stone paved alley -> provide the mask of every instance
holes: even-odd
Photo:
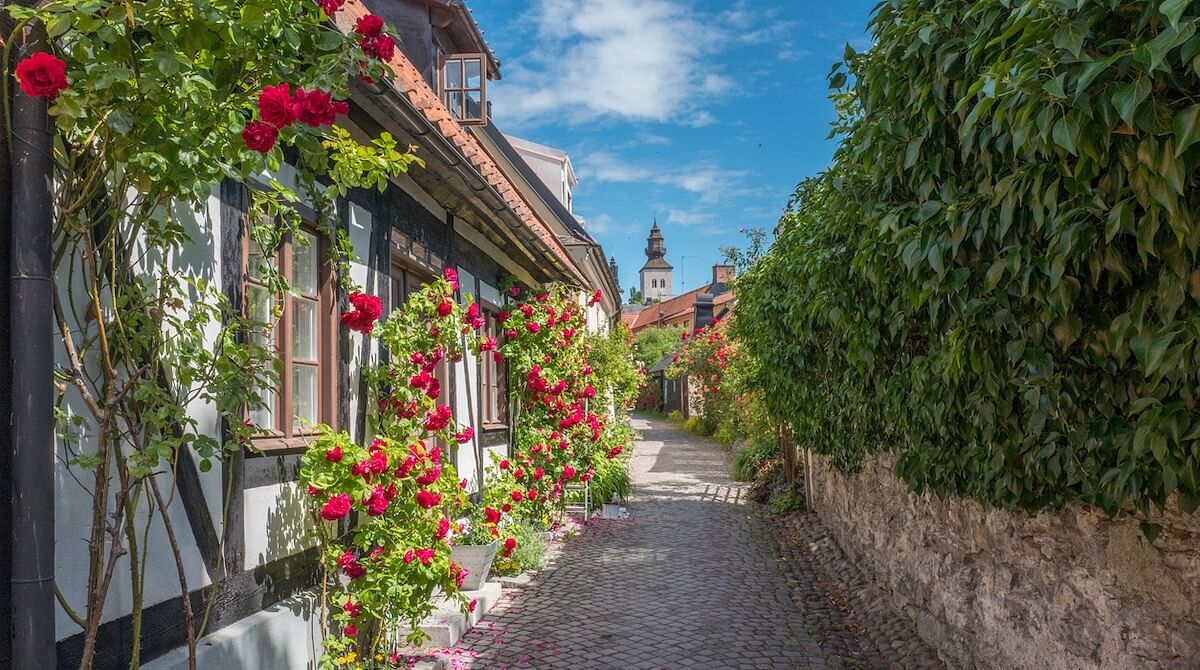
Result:
[[[940,667],[905,626],[895,625],[902,617],[887,617],[895,629],[877,644],[858,633],[863,623],[841,581],[851,581],[804,557],[785,537],[797,531],[791,524],[782,533],[745,500],[746,489],[728,478],[728,454],[714,443],[678,431],[666,424],[634,419],[643,436],[629,465],[636,487],[629,505],[631,521],[595,521],[581,536],[567,543],[562,554],[531,588],[509,591],[495,610],[455,648],[440,653],[453,669],[556,668],[609,670],[646,669],[771,669],[863,667]]]

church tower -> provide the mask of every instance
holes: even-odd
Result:
[[[655,220],[648,237],[646,252],[647,261],[640,271],[641,291],[647,302],[664,301],[673,297],[673,268],[664,258],[666,254],[665,242],[661,232]]]

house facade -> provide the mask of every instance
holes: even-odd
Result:
[[[208,613],[199,662],[201,668],[312,668],[321,651],[318,599],[311,590],[319,578],[317,548],[298,475],[301,454],[312,437],[311,424],[324,423],[368,441],[366,383],[359,371],[386,356],[372,339],[338,326],[345,300],[336,287],[315,226],[328,222],[346,233],[354,249],[350,272],[353,282],[382,299],[385,312],[401,308],[407,296],[449,267],[458,270],[460,302],[475,297],[485,310],[487,332],[498,333],[496,318],[508,299],[501,287],[508,280],[535,287],[558,282],[577,288],[581,305],[598,289],[605,300],[589,309],[589,328],[605,331],[619,314],[619,293],[602,250],[570,213],[570,196],[564,202],[517,153],[504,150],[503,134],[491,123],[486,86],[500,77],[500,65],[464,3],[435,0],[350,0],[335,19],[345,33],[368,11],[384,17],[401,38],[388,83],[356,83],[349,113],[337,122],[363,143],[386,131],[402,146],[412,144],[426,165],[392,180],[383,191],[354,190],[338,200],[335,222],[323,221],[303,201],[295,206],[312,228],[277,249],[257,250],[247,237],[254,218],[244,184],[215,184],[206,208],[184,223],[202,243],[185,263],[216,283],[233,304],[282,315],[275,345],[281,371],[281,387],[262,391],[263,406],[247,417],[264,432],[251,446],[204,473],[191,452],[183,449],[174,470],[155,475],[164,490],[174,492],[167,512],[175,529],[194,608]],[[449,448],[449,457],[472,493],[484,487],[484,468],[494,454],[508,454],[512,437],[506,369],[492,358],[469,355],[436,371],[459,424],[475,428],[471,441]],[[176,565],[162,524],[148,518],[141,654],[143,667],[159,670],[187,667]],[[86,593],[90,495],[80,484],[69,446],[57,438],[53,469],[53,580],[67,605],[82,612]],[[133,597],[127,580],[114,580],[97,641],[96,669],[129,667]],[[83,643],[81,628],[56,602],[11,602],[8,590],[1,592],[5,631],[27,624],[26,612],[52,612],[56,667],[77,668]],[[254,276],[255,262],[264,258],[283,267],[296,291],[274,297]],[[212,407],[197,401],[189,412],[203,433],[221,442],[228,431]],[[0,494],[10,501],[11,434],[0,441]],[[8,283],[0,291],[0,318],[6,327],[21,316],[9,311]],[[0,578],[6,585],[15,577],[8,547],[0,557]],[[295,171],[286,166],[260,180],[294,184]],[[0,667],[22,667],[6,647],[0,645]],[[5,338],[0,379],[10,378],[12,361]],[[78,412],[79,397],[67,394],[64,412]],[[4,388],[0,396],[21,395],[21,388]],[[87,452],[86,436],[74,448]],[[16,503],[7,518],[20,518]]]

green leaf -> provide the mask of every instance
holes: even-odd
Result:
[[[1160,524],[1143,521],[1140,524],[1141,531],[1146,538],[1151,543],[1153,543],[1161,533],[1163,528]]]
[[[1078,58],[1082,50],[1084,40],[1088,29],[1086,23],[1082,20],[1077,19],[1060,28],[1053,36],[1053,43],[1055,47],[1066,51],[1076,58]]]
[[[1118,113],[1124,122],[1132,127],[1138,107],[1147,99],[1151,89],[1151,83],[1149,79],[1144,77],[1132,82],[1124,83],[1117,87],[1112,97],[1112,102]]]
[[[1159,7],[1159,11],[1166,17],[1168,24],[1171,28],[1177,28],[1180,20],[1183,13],[1193,0],[1164,0]]]
[[[1123,230],[1131,230],[1133,225],[1133,213],[1135,202],[1131,197],[1122,201],[1110,211],[1105,231],[1105,242],[1111,242],[1114,237]]]
[[[1175,157],[1181,156],[1186,150],[1200,139],[1200,103],[1188,107],[1176,113],[1173,120],[1173,128],[1175,136]]]

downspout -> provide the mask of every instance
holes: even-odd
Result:
[[[51,269],[52,196],[52,143],[46,99],[29,97],[13,85],[11,152],[12,161],[10,315],[13,403],[10,428],[12,441],[12,473],[11,594],[14,607],[12,650],[14,670],[43,670],[56,667],[54,572],[55,471],[53,433],[53,324],[51,319],[54,290]],[[14,61],[46,48],[44,28],[39,23],[14,36]]]

